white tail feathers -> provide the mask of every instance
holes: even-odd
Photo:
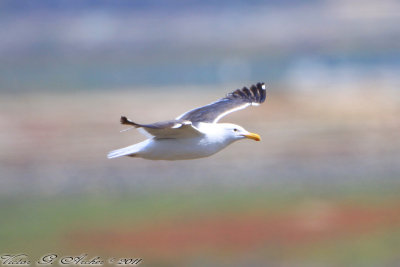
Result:
[[[136,153],[139,152],[141,146],[137,146],[139,145],[137,144],[130,146],[112,151],[108,153],[107,158],[110,158],[108,159],[124,156],[132,156]]]

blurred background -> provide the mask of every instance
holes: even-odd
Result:
[[[219,1],[132,1],[2,0],[0,7],[0,254],[24,253],[34,257],[52,253],[68,256],[87,253],[91,256],[143,258],[142,266],[399,266],[400,226],[400,2],[395,0]],[[125,115],[140,123],[168,120],[188,110],[214,101],[230,91],[261,81],[268,83],[266,104],[229,115],[223,121],[236,123],[262,136],[262,142],[241,141],[209,158],[173,162],[123,158],[108,160],[105,155],[111,150],[135,143],[145,139],[136,130],[120,133],[119,116]]]

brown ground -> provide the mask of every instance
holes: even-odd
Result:
[[[213,251],[217,251],[225,253],[250,253],[271,246],[275,247],[296,248],[321,242],[336,240],[343,238],[355,238],[384,229],[392,229],[400,226],[400,202],[388,206],[366,207],[334,205],[323,203],[310,203],[290,212],[267,214],[260,212],[252,214],[237,214],[186,219],[154,222],[128,229],[111,229],[74,231],[68,235],[69,243],[75,248],[91,248],[95,251],[104,251],[110,253],[128,250],[138,252],[142,255],[154,258],[181,258],[190,255],[197,255]]]

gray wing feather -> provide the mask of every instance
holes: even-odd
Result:
[[[257,83],[256,85],[252,85],[250,88],[244,87],[242,89],[238,89],[230,93],[225,97],[219,100],[208,105],[191,110],[183,114],[176,119],[179,120],[185,120],[193,122],[191,123],[206,122],[210,123],[217,122],[221,118],[226,115],[230,113],[238,110],[243,109],[251,105],[256,105],[260,104],[264,102],[266,97],[266,91],[264,83]]]
[[[181,138],[198,136],[204,134],[191,124],[192,122],[185,120],[173,120],[153,123],[151,124],[139,124],[132,121],[123,116],[121,118],[121,124],[134,126],[136,128],[142,129],[148,133],[156,138],[160,139],[165,138]]]

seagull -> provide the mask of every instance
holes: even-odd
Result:
[[[228,123],[217,123],[221,118],[228,114],[245,108],[252,105],[256,106],[264,102],[266,97],[266,89],[264,83],[258,83],[249,87],[244,87],[236,90],[228,94],[224,97],[208,105],[193,109],[179,116],[173,120],[166,121],[149,124],[143,124],[135,123],[123,115],[120,120],[121,124],[133,126],[129,129],[136,128],[148,138],[148,139],[139,143],[126,147],[112,151],[107,156],[109,159],[124,156],[154,160],[184,160],[208,157],[218,152],[234,142],[245,138],[260,141],[260,135],[249,132],[239,125]]]

